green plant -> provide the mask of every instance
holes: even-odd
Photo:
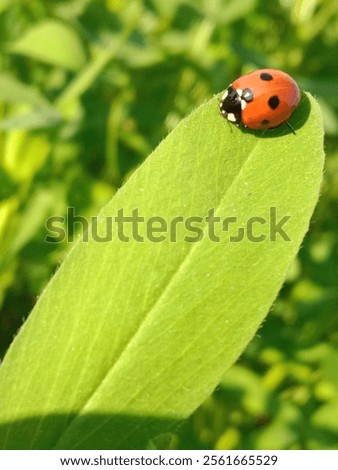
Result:
[[[223,89],[237,77],[258,68],[271,67],[286,71],[296,79],[301,89],[310,92],[320,105],[324,123],[326,160],[321,196],[302,246],[268,315],[235,366],[231,367],[222,379],[219,386],[173,436],[172,447],[191,449],[337,449],[337,400],[338,222],[338,157],[337,148],[338,120],[337,49],[337,2],[333,0],[280,0],[270,3],[263,0],[175,0],[168,2],[160,0],[39,0],[28,2],[5,1],[0,2],[0,280],[0,354],[1,360],[55,271],[71,248],[72,243],[46,243],[46,221],[50,216],[66,217],[64,227],[69,241],[78,238],[78,229],[67,215],[69,206],[87,219],[98,213],[158,144],[192,110]],[[59,421],[55,416],[49,420],[52,426]]]
[[[276,296],[307,229],[318,196],[323,164],[322,127],[319,109],[312,97],[304,95],[302,103],[291,121],[297,132],[296,137],[285,128],[259,133],[234,129],[219,117],[216,98],[198,108],[169,135],[100,213],[97,231],[104,235],[107,217],[116,217],[121,209],[129,216],[136,208],[145,219],[160,215],[168,223],[176,217],[203,217],[201,240],[186,239],[184,226],[180,226],[174,240],[165,238],[160,243],[143,228],[137,236],[144,236],[144,242],[133,239],[133,226],[126,226],[123,241],[115,235],[110,243],[100,243],[91,236],[89,242],[78,242],[40,298],[34,310],[16,338],[3,363],[0,377],[1,441],[3,448],[145,448],[149,440],[171,429],[192,413],[218,384],[224,372],[239,356],[256,331]],[[206,221],[211,209],[223,220],[237,219],[229,228],[221,225],[216,242]],[[263,222],[263,230],[258,239],[252,232],[238,238],[241,228],[251,219]],[[279,217],[287,220],[287,235],[271,231],[271,219]]]

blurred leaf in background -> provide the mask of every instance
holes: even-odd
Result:
[[[265,66],[284,70],[292,75],[304,89],[314,94],[321,104],[325,122],[327,162],[321,198],[302,249],[290,272],[286,283],[268,318],[238,364],[227,373],[215,394],[197,411],[174,438],[172,445],[178,448],[228,448],[338,449],[337,409],[338,277],[338,62],[338,3],[334,0],[278,0],[269,3],[262,0],[174,0],[167,2],[160,0],[70,0],[37,0],[33,2],[2,0],[0,4],[0,287],[0,352],[2,356],[45,285],[70,248],[70,244],[45,244],[45,220],[51,215],[66,216],[66,208],[71,206],[84,216],[95,215],[160,141],[187,113],[225,87],[241,74]]]

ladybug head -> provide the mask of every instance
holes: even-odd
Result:
[[[241,120],[241,98],[235,89],[230,85],[225,92],[222,97],[221,101],[219,105],[220,112],[223,117],[236,124],[240,124]]]
[[[242,110],[244,110],[247,104],[253,100],[253,94],[251,88],[246,88],[243,90],[239,88],[235,89],[231,84],[227,89],[223,95],[219,106],[221,115],[228,120],[234,124],[239,125],[242,121]]]

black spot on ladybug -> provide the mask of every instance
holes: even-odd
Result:
[[[280,101],[277,95],[273,95],[275,96],[270,97],[268,101],[268,105],[269,105],[271,109],[275,110],[279,105]]]
[[[269,81],[274,79],[273,78],[271,74],[264,72],[260,74],[260,78],[265,81]]]
[[[248,103],[252,101],[253,99],[253,93],[251,89],[249,88],[245,88],[242,93],[242,98]]]
[[[261,121],[261,125],[265,126],[269,124],[270,121],[267,119],[265,119]]]

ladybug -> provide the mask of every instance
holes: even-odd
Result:
[[[300,91],[296,82],[287,73],[274,69],[261,69],[245,75],[235,80],[225,91],[220,102],[219,107],[221,115],[229,121],[237,125],[241,123],[246,127],[251,129],[262,130],[276,128],[286,123],[291,129],[295,133],[292,127],[287,121],[298,105],[300,101]]]

